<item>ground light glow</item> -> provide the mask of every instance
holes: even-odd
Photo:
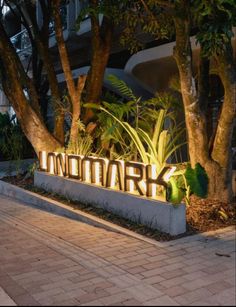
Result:
[[[138,162],[132,161],[127,162],[119,160],[110,160],[93,156],[72,155],[68,154],[53,152],[48,153],[44,151],[39,153],[40,167],[40,171],[48,172],[50,174],[74,179],[91,184],[125,192],[150,198],[158,199],[158,186],[162,186],[162,190],[166,190],[167,183],[177,168],[174,166],[165,166],[158,174],[156,165],[146,164]]]

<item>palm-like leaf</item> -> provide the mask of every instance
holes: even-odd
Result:
[[[113,75],[109,75],[107,79],[108,79],[115,88],[119,90],[119,91],[122,95],[123,96],[131,100],[136,101],[137,99],[133,92],[127,85],[123,80],[121,80],[115,76]]]
[[[135,144],[138,151],[143,162],[148,164],[148,159],[146,155],[146,151],[144,146],[143,146],[142,142],[139,137],[137,132],[129,123],[120,121],[120,120],[111,113],[102,107],[100,107],[100,111],[101,110],[109,115],[113,118],[124,128],[131,138]]]
[[[156,147],[161,133],[164,123],[164,122],[166,115],[166,111],[162,109],[161,109],[158,114],[158,115],[155,126],[152,139],[153,144],[156,149]]]
[[[139,128],[138,130],[138,134],[147,145],[148,149],[148,153],[147,151],[146,154],[149,158],[149,163],[152,164],[156,164],[159,170],[160,167],[161,169],[161,164],[158,158],[157,152],[153,142],[149,136],[146,132]]]

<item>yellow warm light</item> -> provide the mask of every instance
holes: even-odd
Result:
[[[78,164],[76,160],[74,159],[72,159],[71,162],[71,167],[72,175],[77,176],[78,174]]]
[[[54,164],[53,157],[50,157],[50,164],[49,162],[50,168],[49,173],[52,174],[54,174]]]
[[[90,169],[90,162],[89,161],[85,161],[85,180],[86,182],[90,182],[90,176],[91,178],[90,174],[91,176],[90,172],[91,174]]]
[[[95,165],[95,184],[100,184],[100,163],[96,162]]]
[[[115,188],[116,184],[116,180],[117,170],[117,166],[115,165],[112,166],[111,175],[111,188]]]
[[[56,165],[54,165],[55,161],[52,155],[51,157],[50,155],[49,160],[49,173],[53,175],[55,175],[55,169]],[[54,152],[55,156],[57,153]]]
[[[118,166],[116,165],[112,165],[111,170],[111,177],[110,188],[116,189],[117,187],[117,182],[118,170]],[[125,162],[121,160],[115,160],[117,161],[121,164],[123,172],[124,172],[124,168]],[[106,159],[106,162],[108,166],[109,160]]]
[[[171,167],[170,171],[167,172],[163,177],[164,181],[168,182],[173,174],[175,172],[176,168],[174,165],[173,167]]]
[[[153,164],[151,167],[152,173],[152,178],[154,179],[156,177],[157,169],[156,165]],[[151,197],[155,197],[157,193],[157,186],[156,184],[152,184],[152,193]]]
[[[74,178],[89,183],[93,183],[97,185],[125,191],[143,196],[150,197],[155,199],[160,193],[167,186],[166,182],[168,182],[173,175],[176,169],[176,165],[171,167],[167,166],[160,170],[155,164],[145,164],[138,162],[133,162],[131,161],[127,162],[119,160],[112,161],[94,156],[70,155],[63,153],[59,153],[43,151],[39,153],[40,165],[40,169],[54,175],[58,175],[64,177]]]
[[[145,181],[143,179],[140,183],[140,184],[142,188],[145,192],[146,194],[147,186],[147,185]]]
[[[42,160],[41,161],[41,165],[42,169],[45,169],[46,171],[47,167],[47,152],[46,151],[42,151],[41,156]]]
[[[58,175],[63,177],[64,176],[63,173],[62,165],[59,164],[59,171]],[[63,158],[63,162],[65,165],[65,154],[63,153],[61,154]]]
[[[134,191],[134,181],[133,180],[129,180],[129,190],[132,194]],[[135,168],[130,167],[128,168],[129,174],[130,175],[135,176],[134,169]]]

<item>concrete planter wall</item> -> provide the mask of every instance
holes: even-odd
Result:
[[[0,178],[1,178],[7,175],[8,176],[14,176],[17,172],[21,173],[27,170],[29,166],[33,164],[35,161],[35,159],[23,159],[25,160],[21,160],[17,161],[18,160],[6,161],[0,162]]]
[[[186,232],[186,208],[184,204],[180,204],[179,206],[173,206],[172,204],[136,196],[126,193],[109,189],[62,177],[57,176],[53,176],[47,173],[41,172],[35,172],[34,182],[35,186],[45,189],[66,197],[69,199],[75,200],[91,204],[117,214],[122,217],[127,218],[135,222],[141,223],[150,227],[173,235],[177,235]]]

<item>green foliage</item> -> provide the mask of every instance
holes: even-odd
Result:
[[[182,177],[181,176],[179,177],[171,177],[168,183],[167,191],[167,195],[166,197],[167,201],[168,201],[174,204],[178,204],[181,203],[181,202],[185,196],[185,190],[183,187]]]
[[[68,152],[66,153],[71,153],[81,155],[83,155],[87,156],[91,154],[92,149],[93,139],[89,134],[85,134],[83,135],[79,134],[76,143],[69,143],[66,150]]]
[[[132,146],[131,142],[128,146],[127,136],[124,132],[123,127],[119,125],[115,119],[108,115],[104,112],[97,112],[97,128],[94,135],[93,135],[96,140],[96,148],[98,148],[97,154],[107,156],[111,159],[123,158],[125,160],[130,160],[131,156],[131,150]],[[116,102],[109,103],[107,102],[102,102],[102,106],[117,118],[120,120],[130,117],[128,116],[133,112],[134,106],[132,102],[126,103],[128,104]],[[99,105],[93,104],[84,104],[85,107],[97,109],[101,110]]]
[[[222,53],[230,42],[233,36],[232,27],[236,25],[236,0],[219,0],[209,1],[197,0],[193,1],[193,5],[192,9],[199,31],[196,36],[198,41],[202,48],[202,52],[203,56],[209,57],[209,56]]]
[[[208,177],[206,172],[202,166],[198,162],[193,170],[190,165],[183,169],[175,172],[168,182],[167,195],[167,200],[173,203],[180,203],[184,197],[186,205],[190,206],[190,194],[194,194],[199,197],[203,198],[207,198],[208,184]]]
[[[117,22],[122,9],[125,7],[126,0],[122,0],[120,1],[120,5],[117,5],[117,0],[101,0],[97,1],[97,3],[90,1],[85,0],[81,0],[79,4],[82,4],[82,8],[78,16],[77,15],[76,25],[76,29],[79,30],[80,28],[81,22],[88,17],[95,17],[98,21],[99,17],[99,14],[102,15],[107,18],[112,20],[113,22]]]
[[[110,150],[109,158],[135,159],[139,159],[144,163],[156,164],[158,170],[162,170],[167,160],[185,143],[179,141],[185,134],[184,124],[176,125],[176,110],[180,108],[180,102],[169,94],[164,94],[142,102],[141,97],[136,97],[132,90],[127,86],[125,82],[113,76],[109,76],[110,83],[119,90],[120,94],[130,100],[125,103],[118,100],[115,103],[113,99],[111,103],[103,101],[101,106],[86,103],[85,107],[94,108],[98,109],[103,112],[97,112],[99,127],[96,137],[101,139],[101,147]],[[165,129],[165,125],[168,125],[168,129]]]
[[[39,167],[39,162],[34,162],[36,163],[33,163],[29,166],[27,172],[28,170],[28,173],[29,177],[33,177],[35,172]]]
[[[79,155],[83,155],[87,156],[91,154],[94,140],[92,136],[87,132],[84,124],[82,121],[78,120],[78,134],[77,138],[75,142],[68,142],[68,143],[65,147],[57,148],[57,152],[61,153],[74,154]],[[67,139],[69,139],[70,135],[68,130]]]
[[[111,82],[113,86],[114,86],[119,90],[120,94],[130,100],[137,100],[137,99],[133,92],[127,85],[123,80],[121,80],[114,75],[109,75],[107,79]]]
[[[120,125],[128,135],[134,144],[137,151],[142,162],[148,164],[156,164],[158,171],[162,169],[167,161],[173,153],[176,150],[184,144],[176,144],[172,141],[175,139],[171,137],[171,133],[166,130],[162,130],[159,128],[163,127],[164,118],[163,117],[164,110],[160,110],[159,116],[156,120],[157,123],[155,127],[153,135],[153,139],[150,138],[149,134],[140,128],[135,129],[127,122],[121,120],[105,108],[100,106],[99,109],[108,115]],[[92,107],[91,103],[88,107]],[[179,137],[182,133],[178,134]]]
[[[140,97],[136,97],[132,91],[124,82],[113,76],[108,78],[118,90],[120,94],[130,100],[126,102],[117,99],[113,96],[108,95],[109,102],[103,101],[101,105],[93,104],[86,104],[85,107],[97,109],[102,112],[96,112],[98,119],[98,128],[96,138],[100,139],[102,148],[109,151],[109,158],[114,159],[133,160],[139,160],[146,164],[155,164],[157,168],[157,172],[160,172],[163,168],[171,159],[173,155],[185,142],[181,141],[185,136],[185,129],[183,124],[177,124],[176,117],[177,113],[176,110],[181,109],[181,102],[169,94],[163,94],[144,101]],[[169,185],[169,199],[174,203],[179,203],[183,198],[185,194],[185,189],[179,182],[176,186],[172,180]],[[98,154],[103,154],[102,149]],[[164,192],[161,189],[160,193]]]
[[[128,48],[132,53],[136,52],[143,47],[143,43],[139,38],[137,34],[140,30],[152,35],[156,39],[162,38],[160,39],[172,37],[173,31],[173,21],[170,15],[152,0],[145,0],[148,8],[148,14],[145,7],[140,0],[132,0],[134,1],[126,0],[101,0],[93,3],[89,1],[82,0],[81,2],[83,7],[77,19],[76,25],[77,31],[80,27],[80,25],[83,20],[88,17],[92,17],[99,21],[99,14],[102,14],[106,18],[111,20],[114,24],[119,26],[122,24],[123,28],[120,37],[120,43]]]
[[[205,198],[207,197],[208,187],[208,177],[206,172],[204,168],[198,163],[194,166],[196,167],[193,169],[189,166],[187,168],[185,173],[185,177],[187,181],[187,183],[190,187],[191,191],[197,196],[202,197],[200,198]]]
[[[147,33],[155,39],[165,39],[173,36],[173,20],[171,15],[167,11],[157,4],[157,2],[153,0],[147,0],[143,1],[137,0],[132,1],[128,1],[124,4],[124,8],[123,12],[117,22],[124,24],[124,28],[121,35],[120,40],[121,44],[128,47],[131,52],[134,53],[140,49],[144,47],[143,41],[139,38],[138,33],[143,32]]]
[[[2,114],[0,112],[0,160],[19,160],[25,157],[32,156],[33,154],[32,148],[25,137],[19,125],[15,120],[15,116],[11,118],[8,113]]]
[[[154,39],[169,39],[173,38],[175,31],[174,18],[179,17],[191,20],[193,27],[197,30],[196,37],[201,46],[202,55],[206,57],[223,52],[226,47],[231,41],[233,34],[232,29],[236,24],[236,0],[194,0],[186,2],[182,0],[168,1],[163,1],[147,0],[143,1],[137,0],[132,1],[123,2],[123,14],[120,14],[120,19],[117,19],[118,23],[124,24],[124,28],[120,40],[122,45],[128,46],[131,52],[136,52],[145,46],[138,36],[138,33],[144,32],[152,35]]]

